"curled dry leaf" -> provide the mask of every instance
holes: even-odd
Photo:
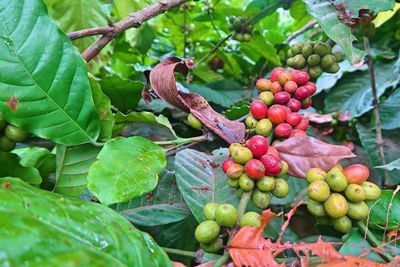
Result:
[[[318,124],[323,124],[332,122],[333,120],[332,114],[320,114],[312,112],[304,112],[303,116],[304,118],[309,120],[311,123]],[[351,118],[351,114],[349,112],[341,113],[343,112],[338,112],[338,116],[337,120],[343,122],[347,122]]]
[[[231,121],[222,115],[212,109],[206,99],[196,93],[185,93],[178,90],[176,84],[174,72],[176,71],[186,75],[189,69],[185,62],[180,59],[175,57],[171,57],[164,60],[154,67],[148,75],[148,80],[150,81],[151,89],[162,99],[175,107],[191,113],[204,124],[204,125],[229,143],[238,142],[243,142],[245,135],[245,126],[243,123],[236,121]],[[151,94],[149,91],[148,85],[145,85],[142,95],[147,102],[150,100]]]
[[[305,178],[307,172],[310,168],[317,167],[327,171],[339,161],[344,158],[350,158],[355,156],[348,147],[344,146],[328,144],[310,136],[303,136],[299,137],[293,137],[286,140],[275,145],[275,148],[279,151],[280,157],[288,163],[289,167],[289,174],[296,177]]]

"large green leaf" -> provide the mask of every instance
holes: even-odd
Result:
[[[385,229],[387,221],[387,230],[391,230],[397,228],[400,224],[400,213],[398,212],[400,209],[400,193],[396,192],[394,195],[394,190],[383,190],[381,196],[378,200],[374,201],[368,201],[368,204],[371,210],[369,220],[369,227],[377,229]],[[391,206],[388,205],[391,203]]]
[[[141,137],[134,137],[126,138],[118,137],[106,143],[98,156],[98,160],[90,167],[88,177],[88,188],[101,202],[108,205],[115,203],[127,201],[133,198],[138,197],[153,190],[156,186],[158,181],[158,174],[165,168],[166,164],[165,150],[161,147],[146,139]]]
[[[131,222],[137,225],[146,226],[151,226],[162,225],[180,221],[185,219],[190,215],[190,211],[184,202],[175,181],[174,171],[165,169],[160,176],[160,181],[155,190],[151,193],[124,203],[117,204],[115,208],[118,211]]]
[[[351,28],[343,23],[341,20],[339,20],[337,12],[334,6],[331,2],[323,0],[303,0],[307,5],[308,12],[317,20],[326,34],[339,45],[341,46],[347,58],[351,63],[355,63],[361,61],[365,54],[366,53],[352,46],[353,41],[356,41],[356,37],[351,33]]]
[[[155,38],[155,34],[151,26],[147,23],[141,27],[139,31],[137,36],[136,47],[140,52],[141,54],[145,55],[150,48]]]
[[[85,191],[87,183],[87,177],[90,166],[96,161],[96,158],[101,149],[101,147],[90,145],[92,144],[84,144],[86,145],[68,147],[63,145],[57,145],[57,160],[56,183],[53,191],[70,197],[77,197]]]
[[[363,72],[358,72],[350,73],[341,79],[331,90],[330,94],[325,99],[325,105],[328,112],[338,111],[349,112],[352,117],[358,117],[369,111],[373,108],[372,103],[372,92],[370,84],[369,74],[368,70]],[[400,75],[392,61],[388,63],[383,63],[375,62],[375,72],[377,91],[379,97],[384,93],[386,89],[396,85],[400,79]]]
[[[94,102],[97,109],[100,122],[100,131],[99,140],[106,140],[111,138],[114,123],[114,119],[113,114],[111,110],[111,102],[109,98],[103,93],[99,84],[93,77],[90,77],[90,83],[92,91]]]
[[[94,105],[86,72],[86,67],[82,59],[68,38],[61,32],[57,28],[47,15],[45,6],[42,1],[32,0],[16,0],[14,1],[0,1],[0,19],[2,23],[0,30],[0,112],[8,121],[29,131],[38,136],[60,143],[69,145],[96,141],[99,133],[99,119]],[[15,110],[11,107],[16,104]]]
[[[56,168],[55,154],[51,153],[48,149],[44,148],[36,147],[24,147],[26,148],[21,148],[13,150],[13,153],[17,154],[21,159],[20,164],[25,167],[31,167],[35,168],[39,170],[41,176],[44,178],[48,177],[51,174],[55,172]]]
[[[252,16],[256,15],[257,21],[270,14],[276,11],[279,7],[283,7],[285,3],[285,1],[279,0],[252,0],[248,5],[246,8],[245,13],[248,16]]]
[[[0,177],[4,177],[9,176],[18,177],[31,184],[35,185],[39,185],[42,181],[42,179],[39,172],[36,168],[32,167],[25,167],[20,163],[20,159],[18,155],[12,153],[0,152]]]
[[[124,129],[128,123],[132,125],[137,128],[146,128],[143,126],[152,126],[151,133],[159,132],[152,127],[161,128],[163,130],[167,130],[168,134],[169,135],[164,137],[173,137],[178,138],[178,137],[173,129],[171,124],[168,119],[168,118],[161,114],[157,116],[150,112],[143,111],[141,112],[132,112],[126,115],[120,112],[119,112],[114,115],[115,121],[114,130],[113,128],[114,134]],[[156,134],[159,136],[164,136],[162,135]]]
[[[136,229],[120,215],[114,211],[102,205],[68,199],[60,195],[34,188],[18,179],[12,178],[3,178],[0,183],[0,211],[2,219],[0,221],[0,248],[2,255],[0,262],[0,266],[137,266],[172,266],[167,256],[152,239],[149,235]]]
[[[179,189],[186,203],[189,207],[198,222],[204,221],[205,217],[203,213],[203,206],[209,202],[222,203],[229,203],[237,206],[239,201],[235,194],[236,190],[230,187],[227,183],[227,177],[223,172],[220,166],[224,160],[228,157],[228,149],[222,149],[214,150],[212,155],[190,149],[186,149],[177,153],[175,161],[176,179]]]
[[[379,152],[376,143],[375,131],[364,126],[360,124],[357,124],[356,127],[359,137],[363,147],[367,154],[372,166],[377,166],[382,165],[379,156]],[[400,141],[399,137],[400,131],[396,130],[397,131],[383,131],[383,138],[385,142],[384,153],[386,162],[391,162],[399,158],[400,158]],[[397,184],[400,183],[400,170],[393,170],[388,173],[390,179],[393,184]],[[383,170],[377,168],[376,170],[379,176],[383,178],[384,177]]]
[[[268,60],[269,61],[275,66],[280,66],[281,64],[281,60],[275,48],[270,42],[265,39],[265,37],[258,32],[255,32],[254,35],[249,43],[242,43],[241,46],[245,49],[252,51]]]
[[[376,168],[384,169],[390,171],[396,170],[394,169],[400,170],[400,158],[398,159],[393,161],[387,164],[379,166],[376,166]]]
[[[380,110],[381,128],[389,130],[392,129],[400,128],[400,111],[399,107],[400,99],[400,87],[399,87],[391,94],[387,100],[380,104]]]
[[[350,0],[341,0],[336,2],[338,2],[343,3],[347,9],[351,12],[352,16],[357,18],[359,15],[359,10],[361,9],[365,9],[374,11],[376,13],[389,10],[394,6],[395,2],[395,0],[360,0],[356,1]]]
[[[114,74],[114,75],[106,77],[100,80],[100,84],[103,92],[109,97],[113,105],[121,111],[125,113],[127,111],[135,108],[141,98],[141,92],[143,88],[143,82],[139,81],[134,81],[126,79]]]
[[[104,0],[91,1],[85,0],[71,0],[67,1],[49,0],[44,0],[48,7],[50,16],[58,22],[60,28],[65,32],[70,32],[90,28],[103,26],[107,26],[107,16],[103,11],[101,6],[102,2],[108,2]],[[82,51],[85,49],[99,37],[95,36],[93,37],[87,37],[74,41],[74,44]]]

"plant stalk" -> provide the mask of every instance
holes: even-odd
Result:
[[[366,235],[366,238],[371,245],[376,248],[380,246],[381,244],[376,238],[373,234],[373,233],[369,231],[364,223],[360,221],[359,220],[356,224],[358,228],[365,237]],[[382,251],[383,252],[379,252],[379,253],[384,260],[388,262],[390,262],[394,261],[394,259],[391,255],[387,253]]]
[[[167,254],[178,255],[187,257],[192,258],[197,258],[196,252],[189,251],[177,249],[164,247],[161,247]]]
[[[183,145],[188,143],[205,141],[208,140],[209,137],[206,135],[201,135],[203,136],[199,136],[190,138],[181,138],[173,140],[165,141],[155,141],[154,143],[158,145],[172,145],[176,144],[179,145]]]
[[[375,121],[375,125],[376,143],[378,147],[379,157],[382,165],[385,165],[386,163],[384,151],[384,140],[382,134],[381,124],[380,119],[380,111],[379,100],[376,87],[374,67],[373,62],[373,58],[371,53],[369,41],[368,37],[364,37],[364,42],[365,50],[367,54],[367,60],[370,77],[370,80],[372,92],[373,102]],[[389,176],[387,170],[384,170],[384,183],[386,186],[390,186]]]

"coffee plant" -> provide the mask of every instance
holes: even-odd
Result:
[[[0,266],[362,266],[400,266],[400,110],[400,2],[392,0],[373,1],[271,0],[222,1],[214,0],[142,0],[0,0]]]

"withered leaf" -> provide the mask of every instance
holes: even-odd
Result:
[[[275,147],[279,152],[281,159],[286,161],[289,165],[289,169],[288,173],[293,176],[301,178],[305,178],[307,171],[311,168],[316,167],[327,171],[332,167],[340,160],[344,158],[350,158],[355,156],[348,147],[344,146],[328,144],[310,136],[301,136],[299,137],[293,137],[286,140],[275,145]]]
[[[162,99],[175,107],[191,113],[204,124],[204,125],[229,143],[238,142],[243,142],[245,137],[245,125],[240,122],[230,120],[213,110],[207,101],[200,95],[196,93],[186,93],[182,92],[177,89],[175,76],[174,72],[176,71],[186,75],[189,69],[185,62],[180,59],[175,57],[171,57],[164,60],[154,67],[149,74],[149,79],[152,91],[153,91]],[[145,98],[148,102],[150,95],[148,92],[148,87],[146,84],[142,94]]]

